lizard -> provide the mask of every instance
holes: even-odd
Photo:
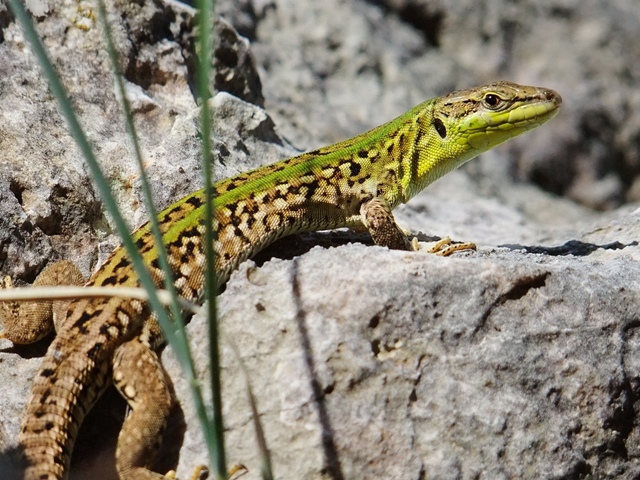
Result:
[[[416,249],[395,221],[392,210],[447,173],[476,156],[555,117],[563,100],[551,89],[497,82],[427,100],[391,121],[352,138],[231,177],[214,184],[215,263],[219,286],[224,283],[239,264],[276,240],[289,234],[348,227],[368,230],[375,244],[393,249],[408,250]],[[115,298],[80,298],[53,309],[46,303],[5,306],[3,338],[18,344],[31,343],[43,337],[51,328],[51,316],[55,317],[57,333],[37,373],[21,424],[19,440],[27,464],[24,476],[27,480],[66,479],[76,434],[85,415],[108,386],[113,383],[131,407],[118,439],[116,466],[120,480],[173,478],[151,471],[151,462],[161,440],[172,399],[156,351],[164,340],[153,314],[142,300]],[[157,215],[177,292],[185,301],[203,302],[205,190],[199,190],[166,207]],[[123,248],[118,247],[88,281],[85,286],[138,286],[138,280]],[[132,234],[158,287],[163,278],[149,222]],[[35,281],[39,284],[82,284],[78,270],[70,262],[62,261],[46,268]]]

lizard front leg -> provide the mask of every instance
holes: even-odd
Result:
[[[389,205],[383,198],[375,197],[361,204],[360,211],[360,215],[363,223],[370,233],[374,242],[378,245],[398,250],[412,250],[412,246],[405,234],[395,221],[393,214]]]
[[[374,242],[378,245],[398,250],[420,250],[416,237],[411,243],[404,232],[396,223],[391,209],[385,200],[379,197],[375,197],[361,204],[360,212],[361,218],[363,223],[370,233]],[[439,241],[426,251],[441,256],[448,256],[455,252],[465,250],[476,250],[475,244],[469,242],[461,243],[452,243],[450,238],[446,237]]]

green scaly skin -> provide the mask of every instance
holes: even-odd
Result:
[[[411,249],[408,239],[394,221],[391,209],[406,201],[437,179],[481,153],[509,139],[533,129],[556,116],[562,99],[552,90],[501,82],[453,93],[424,102],[394,120],[348,140],[239,175],[215,184],[216,265],[220,284],[243,261],[280,237],[295,233],[344,227],[367,227],[376,244],[398,249]],[[164,340],[153,316],[143,303],[131,299],[77,299],[68,309],[65,320],[36,377],[19,438],[29,463],[25,479],[60,479],[66,476],[76,433],[83,418],[112,379],[133,409],[126,421],[118,442],[117,465],[121,479],[165,478],[147,470],[162,433],[168,401],[161,369],[153,350]],[[204,257],[203,251],[204,191],[198,191],[180,200],[158,214],[178,293],[190,302],[202,300]],[[138,281],[122,247],[94,274],[87,285],[137,286]],[[144,224],[133,235],[159,286],[162,276],[157,264],[157,251],[149,226]],[[21,344],[38,339],[45,328],[5,323],[4,337]],[[151,407],[165,405],[156,412]]]

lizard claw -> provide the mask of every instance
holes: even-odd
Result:
[[[450,237],[444,237],[438,241],[426,251],[430,253],[440,256],[449,256],[454,253],[458,251],[467,250],[477,250],[477,247],[474,243],[470,242],[453,243]]]

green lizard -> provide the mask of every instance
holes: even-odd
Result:
[[[390,212],[434,181],[484,151],[546,122],[557,114],[562,98],[552,90],[500,82],[428,100],[392,121],[353,138],[215,183],[216,264],[219,282],[223,283],[240,263],[274,241],[289,234],[342,227],[366,227],[377,245],[406,250],[413,248],[397,224]],[[168,478],[148,470],[161,439],[171,401],[165,376],[154,350],[164,341],[153,314],[142,301],[117,298],[79,299],[64,307],[57,334],[36,377],[21,428],[20,441],[28,464],[25,479],[63,479],[67,474],[76,435],[82,419],[112,380],[133,411],[126,419],[118,441],[116,464],[121,480]],[[204,194],[202,190],[185,197],[163,210],[158,217],[178,293],[188,301],[203,301],[203,224]],[[29,313],[19,308],[5,309],[4,331],[0,336],[16,343],[28,343],[43,337],[50,328],[51,307],[42,303]],[[119,247],[85,285],[137,286],[138,282],[124,250]],[[159,286],[163,275],[158,267],[156,246],[147,223],[132,234]],[[58,262],[44,271],[36,282],[42,284],[79,283],[79,275],[69,262]]]

